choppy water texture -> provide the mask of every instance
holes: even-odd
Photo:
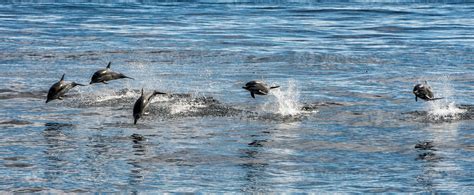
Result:
[[[474,3],[443,4],[433,3],[323,3],[302,2],[282,3],[211,3],[207,2],[129,3],[97,4],[93,3],[18,3],[0,5],[0,176],[0,190],[11,192],[153,192],[310,192],[473,192],[474,110]],[[74,88],[63,101],[56,100],[45,104],[47,90],[66,72],[66,80],[87,84],[95,71],[105,67],[110,60],[114,70],[136,78]],[[156,89],[170,94],[157,96],[150,105],[148,114],[133,126],[132,107],[142,88],[148,93]],[[280,86],[269,95],[253,98],[241,87],[248,81],[256,79]],[[416,101],[411,91],[414,85],[425,80],[432,86],[436,96],[446,99],[432,102]]]

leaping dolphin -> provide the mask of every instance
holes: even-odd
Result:
[[[253,98],[255,98],[255,94],[260,95],[266,95],[269,93],[270,89],[278,88],[281,86],[275,86],[269,87],[262,81],[251,81],[247,83],[246,84],[244,87],[241,88],[248,90]]]
[[[433,92],[432,93],[432,89],[428,84],[426,80],[424,83],[425,84],[418,84],[414,86],[413,92],[415,96],[415,100],[416,102],[418,98],[422,99],[426,101],[430,101],[442,99],[444,98],[435,98]]]
[[[135,79],[130,77],[129,77],[121,73],[115,72],[111,70],[110,65],[111,67],[111,63],[110,61],[105,69],[103,69],[99,70],[94,73],[91,79],[91,80],[90,84],[97,83],[101,83],[108,84],[107,81],[126,78],[133,79]]]
[[[154,91],[153,93],[146,95],[144,94],[143,87],[141,91],[141,96],[136,101],[134,105],[133,111],[134,123],[135,124],[137,123],[138,119],[142,117],[143,114],[145,114],[145,110],[148,106],[150,102],[153,97],[159,94],[167,94],[162,92]]]
[[[63,74],[60,80],[51,86],[48,93],[46,103],[55,99],[63,100],[63,97],[68,91],[76,86],[85,86],[85,85],[73,82],[69,83],[66,83],[64,80],[65,74]]]

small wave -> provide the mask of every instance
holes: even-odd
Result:
[[[1,120],[0,125],[29,125],[33,124],[32,122],[28,121],[13,119],[11,120],[2,121]]]
[[[398,10],[380,9],[359,9],[339,8],[336,8],[332,9],[298,9],[290,10],[290,12],[297,13],[307,14],[322,13],[337,13],[351,15],[359,15],[363,13],[369,14],[392,15],[412,14],[415,12],[402,11]]]
[[[0,89],[0,100],[13,99],[20,98],[26,98],[41,99],[45,98],[46,100],[47,91],[44,90],[40,91],[17,91],[9,89]]]
[[[304,111],[311,112],[318,112],[318,109],[325,107],[343,106],[348,106],[352,105],[348,103],[334,102],[316,102],[314,103],[306,104],[300,108]]]

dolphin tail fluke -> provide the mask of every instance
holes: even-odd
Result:
[[[439,98],[432,98],[427,101],[431,101],[443,99],[445,98],[443,97]]]
[[[135,80],[134,78],[127,76],[123,74],[120,74],[120,78],[126,78],[130,79]]]
[[[151,96],[150,94],[150,98],[149,96],[148,101],[152,101],[150,100],[155,97],[157,95],[164,94],[168,94],[166,93],[156,91],[155,90]]]
[[[155,91],[154,90],[153,95],[161,95],[159,94],[164,95],[169,93],[167,93],[157,91]]]
[[[73,82],[73,84],[72,82],[73,86],[86,86],[86,85],[78,83]]]
[[[109,69],[110,69],[111,65],[111,61],[110,60],[106,68]]]
[[[270,89],[273,89],[281,87],[279,86],[274,86],[270,87]]]

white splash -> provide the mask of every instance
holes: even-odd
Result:
[[[170,113],[173,114],[183,113],[188,112],[192,112],[197,110],[197,108],[202,108],[206,106],[204,105],[199,103],[193,102],[179,101],[171,105],[171,109]]]
[[[443,99],[433,101],[429,101],[427,105],[428,113],[428,117],[433,120],[448,120],[457,119],[461,113],[465,112],[465,110],[461,109],[456,106],[455,101],[452,99],[454,92],[452,91],[456,89],[451,85],[449,76],[444,76],[437,79],[441,84],[432,86],[434,95],[436,97],[443,97]]]
[[[127,91],[123,94],[117,94],[116,92],[112,92],[108,94],[102,95],[97,95],[95,101],[97,102],[110,101],[108,100],[120,99],[128,97],[137,97],[140,95],[135,93],[134,93],[131,91]]]
[[[271,96],[274,96],[274,99],[264,104],[262,109],[268,112],[268,111],[286,116],[291,116],[296,115],[301,113],[301,106],[299,102],[299,92],[297,84],[294,80],[289,80],[287,86],[281,86],[280,88],[272,89],[270,93]]]

